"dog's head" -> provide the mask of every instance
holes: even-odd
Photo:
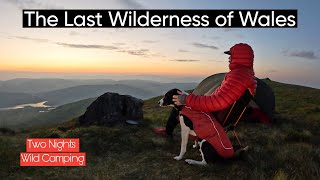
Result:
[[[172,89],[170,90],[165,94],[163,98],[158,101],[159,106],[165,107],[163,106],[169,106],[176,107],[176,106],[172,100],[174,95],[179,95],[178,91],[185,93],[185,92],[182,91],[178,89]]]

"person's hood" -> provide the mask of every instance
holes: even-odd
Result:
[[[232,70],[237,68],[241,68],[245,67],[249,68],[253,68],[254,57],[254,53],[252,49],[248,44],[240,43],[239,43],[230,48],[229,52],[228,52],[230,55],[230,60],[229,69]]]

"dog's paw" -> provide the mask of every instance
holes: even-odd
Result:
[[[196,148],[197,148],[197,146],[199,145],[195,144],[191,147]]]
[[[190,159],[186,159],[185,162],[191,165],[205,165],[208,164],[204,161],[197,161]]]
[[[195,160],[190,159],[186,159],[185,162],[189,164],[195,164]]]
[[[174,159],[179,161],[180,160],[184,157],[182,156],[175,156]]]

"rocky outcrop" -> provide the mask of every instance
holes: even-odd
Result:
[[[108,92],[97,98],[87,109],[84,115],[79,118],[80,125],[86,125],[95,124],[100,125],[111,126],[117,123],[121,123],[127,120],[142,120],[143,116],[143,111],[142,107],[143,105],[143,101],[134,97],[127,95],[121,95],[117,93],[110,93]]]

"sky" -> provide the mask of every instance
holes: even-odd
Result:
[[[301,0],[292,1],[288,0],[279,1],[275,0],[262,1],[242,0],[153,0],[0,0],[0,80],[6,80],[16,78],[115,78],[129,79],[134,78],[157,80],[163,78],[169,80],[198,81],[212,74],[228,71],[228,56],[222,53],[239,42],[250,44],[256,53],[254,67],[257,78],[269,78],[276,81],[313,87],[320,88],[320,38],[318,34],[320,27],[319,16],[320,1],[314,0],[305,1]],[[232,28],[163,28],[153,29],[149,28],[141,29],[127,28],[123,29],[115,28],[41,28],[22,28],[22,9],[39,9],[298,9],[298,28]]]

